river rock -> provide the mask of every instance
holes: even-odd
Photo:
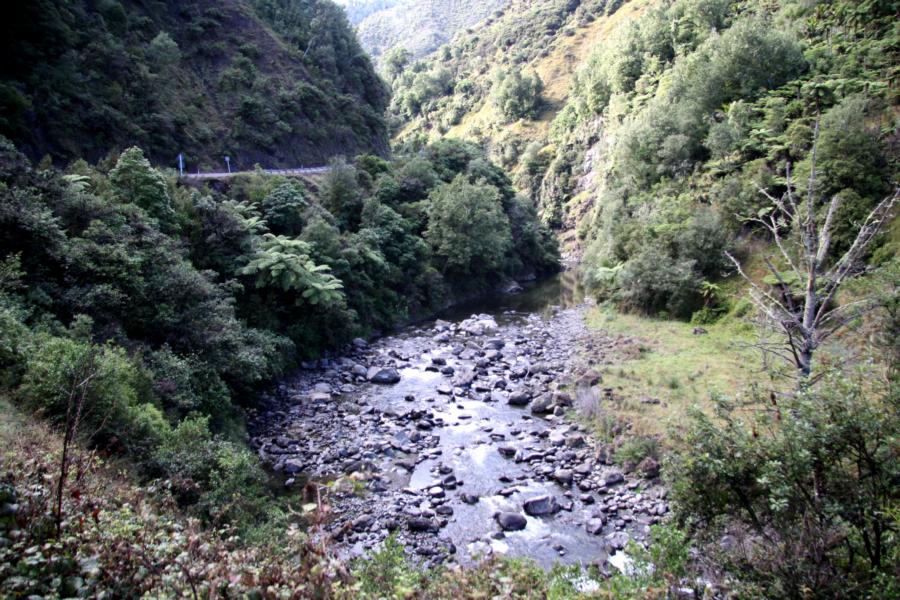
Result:
[[[570,485],[573,480],[573,474],[572,470],[568,469],[557,469],[553,474],[553,479],[559,483],[565,485]]]
[[[629,535],[622,531],[618,531],[613,533],[612,533],[606,537],[607,541],[611,547],[617,550],[623,549],[627,546],[629,539]]]
[[[499,338],[493,338],[485,341],[485,348],[491,349],[498,350],[502,349],[506,344],[504,340]]]
[[[371,515],[362,515],[354,520],[351,525],[353,530],[357,532],[363,532],[368,530],[372,524],[374,520]]]
[[[524,511],[527,515],[534,516],[552,515],[561,510],[561,507],[554,496],[544,495],[524,501],[523,507]]]
[[[505,283],[501,284],[500,289],[501,293],[510,295],[513,294],[521,293],[523,290],[522,286],[517,282],[512,280]]]
[[[585,528],[587,532],[592,535],[598,535],[602,532],[604,525],[603,519],[599,517],[594,517],[585,522]]]
[[[299,460],[293,459],[289,459],[284,462],[283,471],[287,474],[292,475],[303,471],[304,466]]]
[[[589,369],[577,380],[576,385],[580,387],[592,387],[602,382],[601,374],[596,369]]]
[[[403,458],[396,461],[396,466],[400,467],[409,472],[411,472],[415,469],[417,462],[414,458]]]
[[[540,414],[550,412],[551,409],[552,399],[548,394],[542,394],[533,400],[531,404],[531,412],[534,414]]]
[[[407,522],[408,529],[413,532],[425,532],[434,533],[438,531],[439,527],[437,523],[431,519],[423,517],[410,517]]]
[[[624,482],[625,478],[622,472],[613,470],[605,475],[604,480],[604,484],[608,487],[620,484]]]
[[[492,333],[496,331],[498,326],[494,318],[487,315],[476,315],[464,321],[460,324],[460,329],[464,332],[472,336],[481,336],[487,333]]]
[[[373,367],[367,371],[367,378],[369,382],[379,384],[396,384],[401,380],[401,376],[398,370],[393,368]]]
[[[527,521],[526,517],[516,512],[503,511],[496,513],[495,518],[504,531],[515,531],[524,529],[526,527]]]
[[[647,479],[653,479],[659,476],[660,470],[660,466],[658,462],[651,457],[646,457],[637,465],[636,469]]]
[[[508,404],[515,406],[526,406],[531,399],[530,393],[524,390],[517,390],[510,393],[510,394],[507,400]]]
[[[558,407],[571,407],[573,403],[571,395],[566,392],[558,391],[553,393],[553,403]]]
[[[470,387],[475,379],[475,372],[470,368],[464,368],[457,372],[453,380],[453,385],[457,387]]]

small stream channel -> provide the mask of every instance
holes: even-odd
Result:
[[[528,557],[547,568],[556,562],[598,565],[603,569],[615,563],[628,539],[644,539],[650,526],[668,511],[664,490],[652,480],[624,473],[610,463],[607,449],[574,420],[581,402],[598,402],[598,376],[587,363],[604,344],[584,324],[585,305],[574,273],[564,272],[517,295],[500,296],[453,307],[434,320],[419,323],[371,343],[359,341],[340,357],[320,360],[279,385],[263,408],[251,416],[252,443],[265,463],[294,487],[301,481],[332,482],[323,488],[332,517],[324,527],[344,556],[362,555],[392,533],[426,564],[454,560],[465,564],[493,554]]]

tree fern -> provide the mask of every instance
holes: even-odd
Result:
[[[330,273],[330,267],[316,264],[310,256],[312,249],[311,245],[304,241],[265,233],[261,246],[251,258],[248,264],[239,270],[239,274],[257,277],[255,283],[257,288],[273,287],[285,292],[298,291],[297,303],[304,302],[313,305],[342,303],[344,299],[342,282]]]

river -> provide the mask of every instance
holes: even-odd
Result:
[[[252,443],[263,461],[291,487],[304,487],[329,508],[323,528],[343,557],[363,555],[392,532],[423,563],[455,561],[465,564],[496,554],[530,558],[546,568],[557,562],[610,567],[630,539],[642,540],[668,509],[664,490],[657,482],[624,472],[610,462],[608,446],[593,437],[579,416],[586,405],[601,402],[600,376],[592,367],[605,347],[602,333],[589,331],[584,322],[586,304],[573,272],[563,272],[518,294],[493,297],[453,307],[432,320],[419,323],[367,344],[360,340],[340,357],[320,360],[279,385],[262,409],[250,415]]]

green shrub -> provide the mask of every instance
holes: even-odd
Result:
[[[256,456],[243,447],[216,437],[209,430],[209,419],[205,416],[195,415],[184,419],[163,439],[157,450],[155,458],[163,474],[170,480],[175,497],[185,506],[196,505],[206,519],[217,522],[224,522],[249,527],[265,517],[270,501],[265,486],[267,479]]]
[[[484,184],[471,184],[460,174],[451,183],[438,186],[429,197],[428,214],[428,228],[425,235],[432,247],[439,269],[449,276],[461,279],[468,277],[484,278],[503,269],[507,253],[512,246],[509,221],[503,210],[500,197],[496,189]]]
[[[125,353],[123,349],[110,345],[99,346],[89,341],[59,337],[41,333],[34,336],[29,344],[25,369],[21,384],[16,392],[18,398],[29,407],[53,421],[63,423],[74,416],[81,406],[81,419],[77,433],[88,443],[105,446],[113,450],[122,449],[136,464],[150,472],[156,472],[155,449],[169,433],[170,425],[159,408],[152,403],[146,374]]]
[[[622,306],[627,309],[653,314],[667,312],[675,317],[686,318],[697,308],[701,301],[700,286],[702,281],[694,269],[695,262],[691,260],[675,260],[654,246],[650,246],[633,258],[626,262],[618,278],[619,288],[615,296]]]
[[[120,201],[132,203],[142,208],[163,224],[170,224],[174,217],[174,212],[166,181],[160,172],[153,168],[140,148],[133,147],[124,151],[119,157],[115,167],[109,172],[109,180],[116,196]]]
[[[357,562],[353,567],[353,573],[356,580],[353,585],[353,593],[362,598],[403,598],[412,596],[421,588],[424,578],[423,574],[416,570],[407,559],[404,547],[393,534],[384,540],[379,548],[368,557]]]
[[[26,360],[26,349],[30,344],[30,332],[22,320],[21,310],[8,304],[0,293],[0,388],[9,388],[19,383]]]
[[[305,223],[305,214],[310,205],[306,200],[301,186],[294,182],[286,182],[281,184],[264,197],[262,204],[262,210],[266,223],[274,234],[281,235],[296,236],[300,234]]]
[[[748,416],[744,407],[720,398],[715,418],[695,410],[687,429],[677,435],[679,449],[668,466],[678,517],[692,523],[704,523],[703,537],[725,571],[738,577],[752,594],[766,597],[837,596],[852,588],[859,597],[878,596],[881,584],[891,580],[896,590],[896,565],[888,562],[900,543],[891,516],[900,499],[897,485],[900,469],[895,442],[900,434],[900,400],[897,386],[884,386],[864,372],[845,377],[829,372],[823,381],[790,395],[767,398],[752,397],[753,405],[765,407]],[[739,538],[723,549],[718,542],[727,530]]]
[[[537,73],[522,75],[519,70],[504,71],[499,69],[494,76],[492,100],[503,119],[508,122],[523,118],[535,118],[542,104],[541,96],[543,89],[543,83]]]
[[[658,461],[661,459],[661,450],[659,441],[656,437],[638,436],[627,438],[615,451],[615,460],[620,463],[629,462],[636,465],[646,458],[651,458]]]

